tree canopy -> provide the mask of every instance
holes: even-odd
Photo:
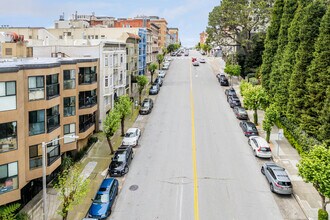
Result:
[[[121,122],[121,133],[123,137],[125,133],[124,125],[125,119],[125,118],[132,113],[132,103],[128,95],[123,95],[125,96],[120,96],[118,100],[115,104],[115,110],[119,113]]]

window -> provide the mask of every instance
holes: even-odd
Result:
[[[59,105],[58,105],[51,108],[47,109],[47,133],[49,133],[51,132],[60,126],[60,118],[59,109]]]
[[[105,86],[106,88],[109,87],[109,76],[106,75],[105,78]]]
[[[96,112],[92,113],[94,114],[83,115],[79,116],[79,131],[80,133],[84,132],[88,129],[95,124],[95,122]]]
[[[29,84],[28,89],[29,87],[29,100],[37,100],[44,99],[44,76],[32,76],[34,77],[29,77]]]
[[[121,53],[120,60],[121,65],[123,62],[123,55]]]
[[[45,111],[43,110],[39,110],[37,111],[33,111],[29,112],[29,134],[30,136],[40,134],[45,133]]]
[[[18,149],[17,148],[17,122],[10,122],[6,123],[0,124],[0,153]]]
[[[76,84],[76,80],[75,71],[74,69],[70,70],[64,70],[63,73],[63,88],[66,89],[74,89]]]
[[[76,102],[75,98],[77,97],[73,96],[71,97],[65,97],[64,100],[64,107],[63,111],[64,113],[64,117],[70,116],[74,116],[75,114],[75,108]]]
[[[54,74],[52,75],[47,75],[46,78],[47,97],[47,99],[51,99],[55,97],[59,96],[59,87],[58,78],[58,74]]]
[[[18,162],[15,162],[7,164],[1,165],[0,166],[0,194],[4,194],[5,193],[13,190],[18,189],[19,184],[18,183]]]
[[[93,91],[88,91],[80,92],[79,95],[79,108],[89,108],[97,104],[97,99],[96,90],[91,90]]]
[[[96,66],[92,67],[85,67],[79,68],[79,84],[91,84],[97,81]]]
[[[0,103],[1,103],[0,107],[0,111],[14,110],[17,106],[16,105],[16,83],[15,81],[11,81],[9,82],[0,82]]]
[[[105,56],[105,66],[108,66],[108,56]]]
[[[109,58],[109,62],[110,60],[109,65],[111,68],[113,65],[113,55],[110,55]]]
[[[75,130],[75,125],[74,123],[72,124],[67,124],[63,126],[64,132],[64,136],[67,135],[76,135],[75,132],[76,128]],[[75,138],[64,137],[64,141],[65,145],[67,143],[75,142]]]
[[[34,145],[29,147],[29,161],[30,169],[34,169],[42,166],[42,148],[41,144],[37,145]]]
[[[60,158],[60,147],[58,137],[57,138],[51,141],[47,146],[47,165],[49,166],[59,158]]]
[[[12,48],[5,48],[5,55],[9,55],[7,56],[12,55]]]

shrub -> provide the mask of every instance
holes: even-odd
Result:
[[[74,161],[78,161],[82,159],[82,158],[86,153],[91,146],[96,142],[97,142],[98,138],[96,136],[93,136],[89,137],[86,145],[79,151],[77,153],[74,158]]]
[[[324,209],[319,209],[318,212],[318,220],[328,220],[328,215],[327,211],[323,210]]]
[[[254,77],[250,77],[252,78],[249,78],[249,84],[250,82],[253,86],[258,85],[260,84],[258,79]]]

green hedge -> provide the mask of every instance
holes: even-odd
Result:
[[[318,220],[328,220],[328,215],[327,211],[323,210],[324,209],[319,209],[318,212]]]
[[[82,158],[86,153],[88,150],[94,143],[98,141],[98,138],[96,136],[93,136],[89,137],[86,145],[79,151],[77,153],[74,158],[74,161],[78,161],[82,159]]]

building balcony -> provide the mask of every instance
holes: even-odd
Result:
[[[58,96],[59,96],[59,85],[58,83],[56,84],[46,85],[46,96],[47,100],[54,98]]]
[[[47,147],[47,166],[49,166],[53,164],[56,160],[60,158],[61,154],[60,156],[60,146],[59,144],[57,145],[52,145],[51,147]]]
[[[84,74],[80,74],[79,77],[79,85],[87,84],[91,84],[97,82],[97,75],[96,73],[92,73],[86,74],[86,73]]]
[[[97,96],[90,96],[92,97],[87,97],[83,99],[79,99],[79,109],[88,108],[92,107],[97,104]]]
[[[49,116],[47,116],[47,133],[49,133],[56,129],[56,128],[60,127],[60,116],[58,113],[57,115]]]

